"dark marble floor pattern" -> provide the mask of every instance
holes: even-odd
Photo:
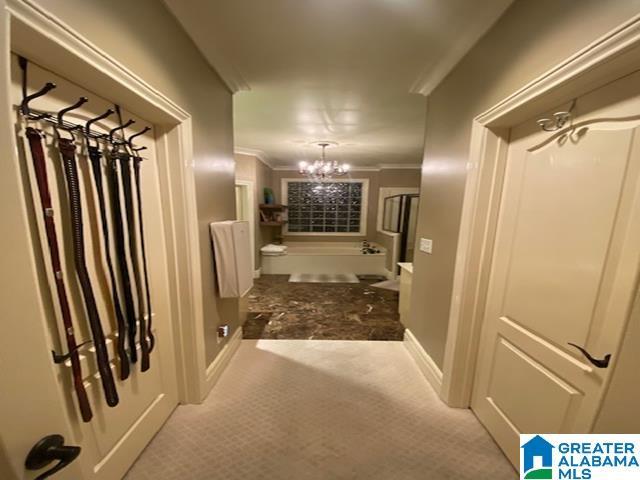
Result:
[[[398,292],[369,286],[377,280],[364,280],[357,284],[348,284],[288,283],[288,275],[264,275],[256,280],[253,288],[249,295],[249,310],[248,317],[243,329],[244,339],[302,339],[353,340],[402,340],[404,328],[399,319],[398,310]]]

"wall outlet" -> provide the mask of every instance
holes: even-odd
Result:
[[[218,332],[217,339],[217,343],[221,342],[223,338],[227,337],[229,334],[230,329],[228,324],[224,324],[217,327],[217,334]]]
[[[432,247],[433,243],[431,239],[421,238],[420,241],[420,251],[425,252],[423,253],[431,254],[432,252]]]

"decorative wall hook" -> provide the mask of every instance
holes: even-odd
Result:
[[[90,131],[92,124],[96,122],[104,119],[115,113],[113,109],[109,108],[102,114],[89,120],[85,125],[84,129],[86,134],[90,134]]]
[[[84,104],[88,102],[88,98],[83,96],[78,99],[74,104],[59,111],[57,115],[57,119],[58,127],[66,129],[71,130],[70,128],[65,126],[64,121],[64,117],[68,112],[78,108]],[[77,128],[71,128],[76,130]]]
[[[563,128],[570,120],[572,116],[572,112],[575,107],[576,103],[576,99],[575,98],[567,111],[560,111],[553,114],[553,118],[542,118],[537,120],[536,122],[544,131],[551,132],[556,131]]]
[[[115,143],[113,138],[115,133],[120,130],[123,132],[123,138],[124,136],[124,129],[130,126],[135,123],[135,120],[131,119],[128,120],[128,121],[123,124],[116,127],[110,130],[108,135],[110,144],[111,143]],[[126,139],[124,142],[117,142],[122,144],[126,143]]]
[[[34,119],[38,119],[46,117],[46,113],[32,114],[29,105],[30,102],[35,99],[45,95],[50,91],[56,88],[56,84],[52,82],[49,82],[38,91],[34,93],[23,98],[20,109],[21,113],[25,116],[29,116]]]
[[[96,135],[92,134],[91,129],[92,124],[96,122],[106,118],[116,112],[113,109],[109,108],[102,114],[89,120],[85,125],[84,129],[84,133],[89,145],[90,139],[93,135],[96,141],[96,145],[97,147],[100,138],[107,138],[106,134],[102,134]]]
[[[144,146],[136,148],[133,144],[133,139],[146,133],[152,129],[148,126],[146,126],[143,130],[137,133],[130,136],[127,142],[132,151],[137,152],[141,151],[146,150],[147,147]]]
[[[76,346],[76,348],[72,350],[65,354],[58,354],[52,350],[52,354],[54,363],[58,364],[62,363],[71,358],[72,355],[83,347],[92,343],[92,341],[86,341]]]

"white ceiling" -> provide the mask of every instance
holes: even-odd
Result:
[[[338,142],[339,146],[327,151],[327,156],[358,166],[421,164],[424,132],[425,95],[429,93],[503,12],[513,0],[189,0],[164,0],[167,5],[229,87],[234,91],[234,118],[236,150],[257,153],[273,166],[295,166],[298,161],[318,158],[320,149],[309,144],[322,139]]]

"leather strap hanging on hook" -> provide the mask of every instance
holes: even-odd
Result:
[[[127,338],[129,346],[129,354],[131,363],[137,363],[136,328],[136,315],[131,287],[131,281],[128,268],[126,256],[126,252],[120,195],[118,167],[118,163],[117,159],[120,154],[116,148],[109,155],[107,166],[107,176],[110,193],[114,232],[114,237],[116,249],[116,257],[118,261],[118,269],[122,283],[127,324]]]
[[[145,290],[145,295],[147,310],[147,315],[142,319],[147,321],[145,334],[149,341],[148,348],[149,353],[153,350],[155,343],[155,338],[153,334],[152,327],[153,312],[151,302],[150,289],[144,233],[143,218],[140,166],[142,159],[138,152],[146,150],[145,146],[134,148],[133,139],[143,135],[152,129],[148,125],[144,129],[129,137],[127,144],[133,153],[133,162],[135,182],[137,206],[138,218],[139,236],[142,256]],[[143,331],[145,330],[142,326]]]
[[[141,187],[140,165],[142,158],[138,156],[134,156],[133,161],[136,189],[139,226],[139,232],[144,274],[145,286],[145,294],[147,309],[147,326],[146,333],[149,340],[149,353],[153,350],[155,343],[155,338],[152,331],[152,311],[149,280],[147,262],[144,233]]]
[[[94,182],[98,198],[104,246],[104,254],[108,269],[112,293],[112,298],[118,333],[116,347],[119,359],[120,371],[120,379],[123,380],[127,379],[130,373],[129,363],[125,347],[127,333],[125,320],[121,305],[111,253],[110,244],[109,224],[107,214],[102,174],[102,167],[101,162],[102,154],[100,148],[97,146],[88,145],[88,150],[89,158],[91,163]]]
[[[40,132],[29,126],[25,132],[28,139],[39,193],[40,201],[45,227],[50,256],[50,263],[54,273],[56,290],[63,322],[68,353],[67,355],[70,361],[74,387],[83,421],[88,423],[92,418],[92,411],[84,385],[77,344],[75,338],[73,324],[61,264],[53,210],[48,183],[46,163]]]
[[[150,365],[149,356],[149,347],[146,336],[147,330],[145,324],[143,288],[138,255],[136,227],[131,178],[131,158],[128,153],[120,153],[118,157],[120,164],[125,204],[129,245],[129,253],[134,275],[140,327],[141,365],[141,371],[145,371],[149,369]]]
[[[112,407],[118,404],[119,400],[110,366],[103,330],[86,264],[86,257],[85,253],[81,197],[75,152],[76,147],[73,139],[58,137],[58,145],[63,162],[68,194],[68,198],[71,216],[73,246],[75,267],[84,301],[95,348],[98,367],[107,404]]]

